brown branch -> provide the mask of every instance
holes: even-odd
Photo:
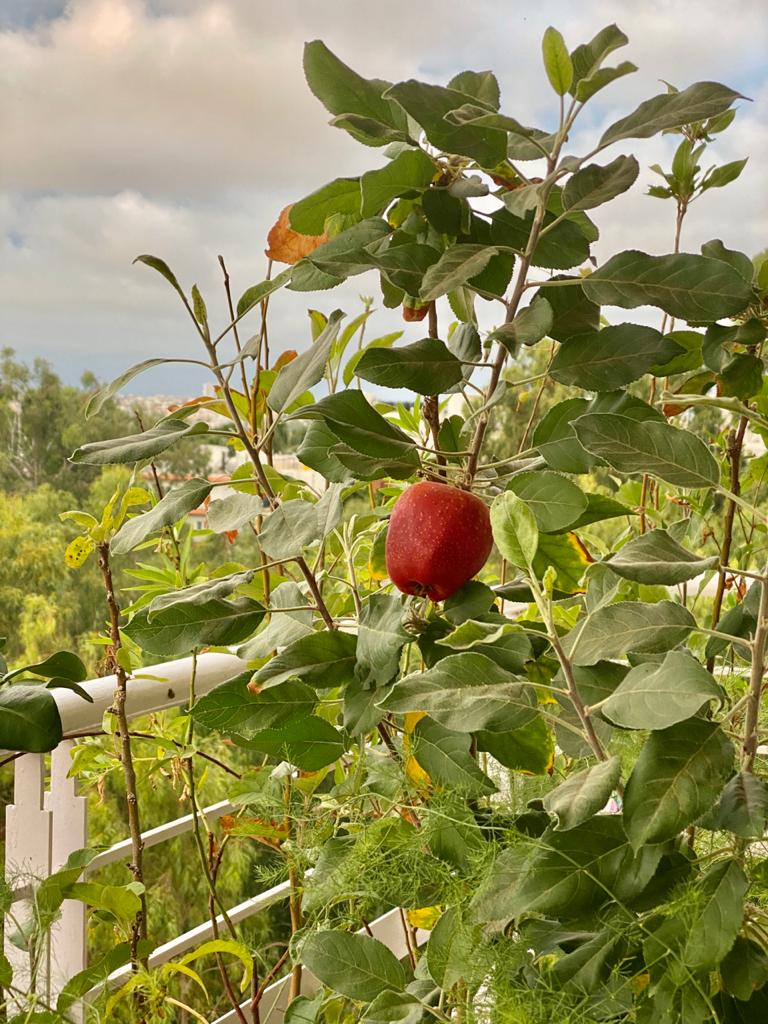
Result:
[[[238,355],[242,352],[236,320],[230,285],[230,277],[223,256],[219,254],[218,261],[222,270],[224,281],[224,287],[230,319],[233,324],[233,334]],[[241,359],[240,364],[241,377],[244,396],[248,398],[249,390],[244,361]]]
[[[108,658],[117,683],[114,699],[114,707],[120,733],[118,755],[122,765],[126,789],[126,804],[132,855],[129,869],[135,881],[143,887],[139,896],[140,907],[130,927],[130,952],[132,968],[136,970],[140,962],[146,966],[146,961],[140,961],[138,954],[139,941],[147,938],[147,910],[143,871],[143,841],[135,771],[126,709],[127,687],[127,678],[125,670],[119,662],[118,653],[121,649],[120,626],[120,611],[115,591],[110,562],[109,542],[103,542],[98,545],[99,565],[103,579],[109,616],[110,645],[108,649]]]
[[[720,553],[720,566],[717,589],[714,599],[710,629],[717,629],[721,614],[726,582],[726,569],[731,554],[734,521],[737,508],[736,502],[727,498],[724,520],[724,533]],[[736,431],[730,431],[728,436],[727,453],[730,464],[730,491],[738,497],[741,492],[740,467],[743,442],[748,421],[743,415],[739,420]],[[715,655],[707,659],[707,670],[712,672],[715,664]]]
[[[761,596],[757,619],[757,624],[752,647],[752,661],[744,730],[744,738],[742,752],[742,771],[752,773],[757,752],[760,703],[763,689],[763,681],[766,670],[766,647],[768,643],[768,579],[763,578],[760,582]]]

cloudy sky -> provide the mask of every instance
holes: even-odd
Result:
[[[417,0],[268,0],[0,0],[0,226],[2,250],[0,345],[12,345],[25,360],[42,355],[73,383],[88,368],[105,380],[135,361],[157,355],[199,355],[183,313],[163,280],[131,260],[144,251],[166,258],[187,288],[197,281],[214,316],[224,317],[217,254],[225,254],[237,294],[263,278],[265,236],[281,207],[338,175],[354,174],[384,162],[380,151],[367,149],[326,124],[329,116],[307,89],[301,66],[302,43],[318,37],[366,77],[444,82],[462,68],[494,69],[502,86],[502,110],[524,122],[550,127],[557,107],[541,68],[540,38],[548,23],[559,27],[571,48],[614,20],[630,38],[630,46],[613,57],[632,60],[640,70],[614,84],[593,101],[572,141],[572,152],[583,152],[605,125],[664,88],[661,78],[683,87],[697,80],[720,80],[751,98],[712,153],[719,163],[751,156],[738,185],[710,191],[691,211],[682,242],[690,251],[714,236],[750,254],[768,246],[768,199],[765,185],[768,157],[768,8],[764,0],[586,0],[578,5],[566,0]],[[644,174],[630,193],[595,213],[602,232],[597,258],[631,246],[659,253],[671,249],[672,209],[644,195],[649,163],[667,163],[675,141],[667,137],[623,144],[639,158]],[[306,307],[357,309],[368,282],[359,278],[341,290],[315,294],[280,293],[274,300],[270,327],[276,350],[307,344]],[[131,387],[135,391],[180,393],[200,381],[174,368],[146,375]],[[385,312],[375,321],[380,333],[392,328],[394,314]],[[419,325],[410,325],[408,337],[419,338]]]

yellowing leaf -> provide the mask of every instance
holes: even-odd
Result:
[[[437,906],[423,908],[411,909],[406,912],[407,921],[412,927],[424,930],[431,930],[437,922],[442,913],[442,908]]]
[[[327,234],[313,236],[301,234],[295,231],[290,227],[289,218],[291,204],[282,210],[278,219],[268,234],[266,254],[269,258],[275,261],[290,264],[294,264],[308,255],[329,239]]]
[[[95,547],[94,541],[88,537],[77,537],[67,546],[64,557],[65,564],[68,568],[77,569],[81,567]]]

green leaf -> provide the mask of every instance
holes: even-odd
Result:
[[[538,544],[538,530],[534,514],[524,501],[511,491],[507,491],[494,498],[490,511],[492,530],[495,543],[502,555],[510,564],[520,568],[529,567],[534,559]]]
[[[421,149],[403,151],[384,167],[364,173],[360,180],[362,201],[361,210],[362,217],[369,217],[382,213],[393,199],[416,190],[420,191],[428,186],[433,177],[439,172],[435,162]]]
[[[315,249],[306,259],[309,264],[326,274],[342,279],[362,273],[377,266],[377,259],[367,248],[391,233],[391,228],[382,218],[369,218],[347,228]],[[298,288],[296,280],[291,281],[291,290],[308,290],[303,286]]]
[[[431,718],[425,717],[418,722],[413,734],[413,753],[418,763],[427,773],[435,785],[450,788],[451,792],[458,791],[471,798],[495,792],[497,787],[481,770],[470,752],[471,738],[467,732],[457,732],[444,728]]]
[[[246,598],[241,598],[231,602],[215,599],[193,604],[177,604],[156,613],[150,620],[146,610],[137,613],[123,629],[127,636],[145,651],[166,657],[187,656],[192,651],[207,646],[225,646],[242,642],[255,631],[265,614],[265,609],[259,603]]]
[[[459,154],[470,157],[482,167],[494,167],[506,158],[506,135],[499,130],[452,123],[445,116],[467,103],[467,95],[455,90],[424,83],[412,79],[392,86],[385,95],[394,100],[422,127],[431,144],[446,153]]]
[[[719,466],[704,442],[691,433],[660,422],[644,422],[640,429],[636,421],[626,416],[604,413],[580,416],[574,423],[574,429],[581,445],[589,452],[602,458],[620,472],[628,474],[650,474],[681,488],[709,488],[719,483]]]
[[[362,1018],[364,1024],[419,1024],[424,1015],[425,1008],[423,1003],[413,995],[404,992],[400,993],[386,990],[381,992],[370,1004]]]
[[[533,775],[548,775],[552,772],[555,753],[555,738],[542,716],[538,716],[521,727],[503,732],[495,732],[480,730],[475,734],[478,750],[488,752],[492,758],[511,770]]]
[[[556,532],[570,527],[587,509],[587,497],[578,486],[566,477],[548,470],[522,473],[513,477],[506,489],[513,492],[524,501],[535,517],[538,529],[542,532]]]
[[[544,131],[524,126],[513,118],[494,112],[489,112],[487,108],[474,103],[465,103],[459,107],[446,113],[445,119],[452,124],[469,126],[478,129],[497,129],[508,134],[506,158],[517,160],[532,160],[539,159],[551,151],[555,136]]]
[[[162,610],[178,604],[198,604],[205,603],[214,598],[218,599],[227,597],[239,587],[250,583],[256,574],[256,568],[233,573],[222,577],[215,577],[197,584],[177,590],[172,590],[159,595],[152,600],[148,608],[148,617],[151,622],[156,614]]]
[[[340,444],[339,439],[324,423],[315,421],[309,424],[305,434],[296,454],[301,463],[319,472],[328,482],[343,483],[349,480],[351,475],[349,470],[333,453],[332,449]]]
[[[254,733],[246,739],[235,737],[238,746],[286,761],[303,771],[314,772],[335,762],[344,753],[345,743],[341,734],[324,719],[313,715],[289,720],[277,726]]]
[[[324,992],[321,987],[312,998],[305,996],[297,996],[290,1003],[286,1009],[284,1019],[284,1024],[316,1024],[317,1018],[324,1000]]]
[[[107,384],[90,397],[85,409],[86,420],[98,414],[105,404],[126,384],[146,370],[162,365],[173,363],[190,363],[198,365],[206,365],[199,360],[185,359],[151,358],[134,365]]]
[[[343,379],[345,386],[349,386],[355,374],[356,368],[360,360],[367,351],[378,348],[390,348],[402,335],[403,331],[396,331],[380,337],[373,340],[353,354],[346,365],[343,372]]]
[[[610,201],[630,188],[639,175],[639,165],[634,156],[620,156],[607,165],[590,164],[577,171],[566,183],[562,196],[563,208],[570,211],[591,209]]]
[[[318,236],[323,234],[328,217],[339,214],[360,216],[361,198],[361,184],[359,178],[336,178],[291,206],[289,213],[289,223],[291,228],[299,233],[311,236]]]
[[[310,348],[282,367],[268,395],[267,403],[274,412],[283,412],[289,407],[302,395],[323,379],[330,352],[338,334],[342,318],[346,315],[341,311],[336,309],[330,316],[326,325]]]
[[[336,444],[331,450],[331,454],[347,469],[347,477],[351,477],[357,480],[374,481],[390,477],[396,479],[406,479],[414,475],[414,466],[412,462],[399,458],[388,459],[362,454],[343,444]]]
[[[281,503],[266,519],[259,536],[259,545],[271,559],[279,561],[297,557],[304,547],[322,540],[338,526],[342,513],[341,500],[342,484],[332,484],[317,503],[312,503],[298,498]]]
[[[717,814],[717,829],[729,831],[742,838],[763,837],[768,821],[768,787],[763,779],[749,772],[743,771],[735,775],[726,785],[722,793]]]
[[[470,979],[476,968],[473,962],[473,955],[477,947],[478,939],[476,926],[468,925],[463,921],[461,907],[456,905],[446,909],[431,932],[426,951],[426,959],[430,976],[441,989],[449,991],[455,986]]]
[[[721,260],[732,266],[748,283],[752,283],[754,275],[754,269],[751,259],[744,253],[734,250],[727,249],[719,239],[715,239],[701,245],[701,254],[707,257]]]
[[[383,943],[368,935],[352,934],[335,930],[324,930],[310,935],[302,945],[301,954],[302,961],[321,983],[351,999],[367,1001],[373,1000],[385,990],[404,991],[406,984],[405,970],[395,956]]]
[[[558,351],[550,367],[550,375],[560,383],[574,385],[590,391],[611,391],[621,388],[649,372],[658,363],[667,361],[680,352],[680,346],[653,328],[634,324],[620,324],[606,327],[596,333],[582,334],[564,343]]]
[[[247,739],[260,731],[273,728],[293,718],[306,717],[312,713],[317,702],[317,694],[312,688],[294,678],[254,695],[247,687],[253,673],[246,672],[220,684],[197,701],[192,710],[192,716],[195,722],[207,730],[216,730],[227,736],[238,735]]]
[[[456,236],[460,234],[465,207],[465,203],[460,199],[452,195],[446,187],[431,187],[424,192],[421,199],[422,210],[429,223],[441,234]]]
[[[312,633],[291,643],[257,672],[255,682],[261,686],[275,686],[293,677],[303,680],[312,686],[323,688],[342,686],[354,678],[356,643],[356,636],[335,630]]]
[[[253,307],[291,281],[295,270],[295,267],[289,267],[276,275],[247,289],[242,295],[238,301],[236,309],[236,315],[238,319],[242,317]]]
[[[307,605],[307,600],[297,584],[292,582],[286,582],[278,585],[270,594],[269,623],[236,652],[245,661],[267,658],[276,648],[285,647],[297,640],[312,633],[312,610],[307,606],[306,610],[300,610],[302,605]],[[291,611],[281,611],[281,609],[291,609]]]
[[[720,393],[725,396],[732,396],[745,401],[759,394],[763,386],[765,367],[763,361],[755,355],[750,353],[737,353],[727,362],[718,375],[720,386]]]
[[[489,621],[483,622],[471,619],[466,619],[455,629],[447,635],[435,641],[439,645],[447,647],[454,651],[467,650],[480,645],[489,645],[502,638],[513,633],[520,635],[519,628],[516,624],[505,620],[501,621]]]
[[[305,407],[290,416],[288,420],[321,420],[343,442],[356,451],[373,457],[396,460],[411,463],[415,469],[420,464],[413,441],[401,430],[389,422],[374,409],[359,391],[351,390],[331,395],[314,405]]]
[[[651,734],[643,747],[628,781],[624,801],[624,822],[627,834],[634,850],[671,839],[711,808],[732,770],[734,757],[733,746],[718,724],[701,718],[692,718]]]
[[[463,243],[456,243],[446,250],[437,262],[426,271],[423,278],[420,294],[422,302],[432,301],[464,284],[485,269],[491,258],[498,253],[498,249],[492,246]]]
[[[577,439],[573,423],[588,411],[589,403],[585,398],[571,398],[559,403],[546,413],[534,430],[532,441],[541,456],[552,469],[567,473],[581,474],[587,472],[596,464],[597,460],[584,449]]]
[[[636,601],[623,601],[598,609],[571,633],[570,653],[576,665],[592,665],[603,659],[624,658],[627,653],[664,653],[685,640],[697,623],[686,607],[670,601],[662,601],[652,604]]]
[[[619,757],[612,758],[570,775],[559,785],[543,797],[543,803],[546,810],[557,818],[556,829],[562,831],[573,829],[587,821],[604,808],[619,783],[621,766]]]
[[[718,83],[699,82],[680,92],[664,93],[642,103],[630,114],[611,125],[603,134],[600,141],[601,148],[625,138],[648,138],[662,131],[701,121],[720,114],[731,106],[735,100],[743,97],[738,93]]]
[[[752,941],[741,936],[737,936],[731,949],[720,964],[720,973],[725,991],[740,1001],[747,1003],[758,989],[763,989],[768,979],[768,956],[762,947]]]
[[[199,479],[190,479],[168,490],[161,500],[147,512],[126,520],[115,535],[110,544],[112,554],[120,555],[128,553],[153,534],[157,533],[181,520],[185,515],[199,507],[212,491],[212,484],[207,481]]]
[[[628,61],[624,61],[615,67],[601,68],[579,82],[576,86],[574,95],[577,101],[584,103],[599,91],[612,82],[638,70],[636,65]]]
[[[732,947],[741,928],[744,915],[744,900],[750,885],[737,860],[728,860],[714,865],[697,883],[697,894],[699,901],[696,918],[690,926],[682,955],[686,965],[696,972],[712,970],[719,964]]]
[[[443,727],[462,732],[472,732],[478,729],[487,729],[498,732],[520,727],[535,717],[534,697],[530,689],[523,684],[511,681],[510,674],[484,655],[469,651],[445,657],[429,670],[409,675],[400,680],[379,706],[398,713],[413,711],[425,711]]]
[[[544,218],[544,227],[549,229],[538,242],[531,258],[532,266],[563,270],[579,266],[589,257],[589,240],[574,220],[564,219],[555,224],[556,215],[548,211]],[[529,211],[524,218],[513,216],[504,206],[492,213],[491,226],[491,240],[495,246],[507,246],[522,251],[526,248],[533,223],[534,211]],[[551,292],[569,290],[576,287],[570,286],[547,288],[544,293],[549,301]]]
[[[356,373],[359,377],[384,387],[408,389],[424,395],[434,395],[446,391],[461,380],[463,375],[462,365],[441,340],[428,337],[399,349],[370,348],[362,356],[357,364]]]
[[[501,341],[510,352],[514,354],[515,347],[520,344],[530,346],[535,344],[548,335],[553,325],[553,312],[549,301],[538,293],[531,303],[517,314],[511,322],[493,332],[489,337]]]
[[[486,614],[491,608],[495,601],[495,596],[492,590],[485,584],[477,580],[470,580],[464,586],[445,601],[443,605],[443,614],[453,625],[458,625],[467,620]]]
[[[566,594],[583,592],[582,578],[591,561],[591,556],[578,536],[572,532],[553,534],[540,534],[537,551],[533,561],[533,571],[536,579],[542,579],[550,566],[556,570],[554,588]]]
[[[261,496],[236,492],[210,502],[207,509],[207,522],[209,529],[216,533],[222,533],[237,530],[251,522],[257,517],[264,515],[268,507]]]
[[[13,678],[23,673],[33,674],[46,678],[60,677],[75,682],[82,682],[88,678],[88,671],[80,658],[75,654],[65,651],[59,651],[41,662],[22,666],[0,677],[0,681],[7,683]]]
[[[499,894],[506,918],[519,917],[523,912],[572,920],[594,910],[611,898],[623,901],[641,892],[650,880],[662,854],[662,848],[646,846],[633,855],[618,816],[597,816],[567,831],[548,830],[538,841],[513,889]]]
[[[176,277],[166,262],[159,258],[151,255],[144,254],[134,258],[133,263],[141,263],[148,266],[153,269],[166,279],[186,304],[186,298],[182,289]]]
[[[569,53],[561,33],[551,25],[545,31],[542,43],[542,50],[545,70],[550,83],[555,92],[560,96],[564,96],[569,90],[573,81],[574,69]]]
[[[132,463],[150,459],[171,447],[181,438],[207,432],[208,426],[203,422],[189,424],[180,419],[168,419],[159,422],[143,433],[108,440],[87,443],[76,449],[70,457],[69,461],[76,464],[101,465]]]
[[[385,249],[377,251],[372,257],[376,265],[384,274],[383,280],[413,296],[419,294],[425,273],[440,259],[441,251],[433,246],[415,242],[406,242],[395,245],[390,245]],[[401,304],[399,299],[395,305]]]
[[[365,79],[345,64],[319,39],[305,44],[303,63],[305,75],[310,89],[331,114],[335,115],[356,114],[393,127],[400,127],[393,107],[382,95],[389,83],[377,80]]]
[[[373,593],[365,602],[359,619],[356,655],[357,662],[356,675],[364,686],[378,687],[388,685],[397,673],[403,646],[413,639],[403,626],[405,610],[399,596],[377,593]]]
[[[563,275],[556,275],[549,280],[556,286],[540,288],[535,297],[545,297],[553,310],[553,321],[547,333],[551,338],[564,342],[583,333],[592,333],[598,330],[600,322],[600,307],[586,296],[580,278],[573,278]],[[579,282],[558,287],[555,283],[563,281]]]
[[[448,83],[448,88],[463,93],[476,99],[482,104],[491,108],[498,109],[500,102],[500,90],[497,78],[491,71],[484,71],[480,72],[467,70],[454,75]]]
[[[244,992],[252,978],[253,970],[253,963],[248,948],[242,943],[227,939],[214,939],[206,942],[192,951],[186,954],[177,961],[178,964],[184,966],[206,956],[225,953],[236,957],[243,966],[243,976],[240,983],[240,990]]]
[[[710,322],[722,317],[735,315],[743,311],[751,300],[751,286],[729,264],[708,257],[685,253],[657,256],[650,256],[636,250],[628,250],[612,257],[604,265],[584,279],[582,287],[587,296],[595,303],[630,308],[646,305],[656,306],[673,317],[696,322]]]
[[[57,705],[50,691],[42,686],[17,684],[3,686],[0,690],[0,748],[9,751],[44,752],[54,749],[62,739],[62,727]]]
[[[601,494],[586,494],[588,504],[585,511],[572,525],[572,529],[577,530],[584,526],[616,517],[635,515],[637,511]]]
[[[701,187],[702,192],[711,188],[718,188],[723,187],[738,178],[746,165],[748,158],[733,161],[715,168],[708,174],[704,178]]]
[[[571,54],[574,72],[572,93],[580,83],[596,73],[603,62],[610,53],[626,45],[629,41],[627,37],[614,23],[600,30],[589,43],[578,45]]]
[[[122,922],[126,923],[136,916],[142,905],[139,896],[126,886],[116,886],[106,885],[90,882],[74,882],[67,887],[67,894],[69,898],[76,899],[96,909],[107,912]]]
[[[660,664],[652,662],[642,663],[631,669],[614,692],[601,707],[602,714],[615,724],[624,728],[655,730],[667,728],[693,716],[712,700],[722,701],[723,692],[712,676],[695,658],[683,651],[670,651]]]
[[[611,570],[624,578],[645,584],[675,585],[691,580],[705,572],[716,568],[719,563],[719,556],[703,557],[695,554],[684,548],[663,529],[656,529],[632,539],[606,562]]]
[[[68,979],[58,998],[56,1005],[58,1012],[64,1014],[83,996],[98,984],[105,981],[110,974],[130,961],[131,954],[130,943],[124,942],[115,946],[104,956],[89,964],[87,968]],[[143,957],[147,956],[152,949],[152,945],[145,940],[140,940],[140,946],[144,947],[138,954]]]

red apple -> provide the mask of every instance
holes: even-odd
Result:
[[[489,512],[484,502],[472,493],[442,483],[420,482],[406,489],[396,502],[392,512],[386,542],[386,564],[391,581],[404,593],[427,597],[436,602],[444,600],[456,592],[483,567],[489,556],[493,542]]]

